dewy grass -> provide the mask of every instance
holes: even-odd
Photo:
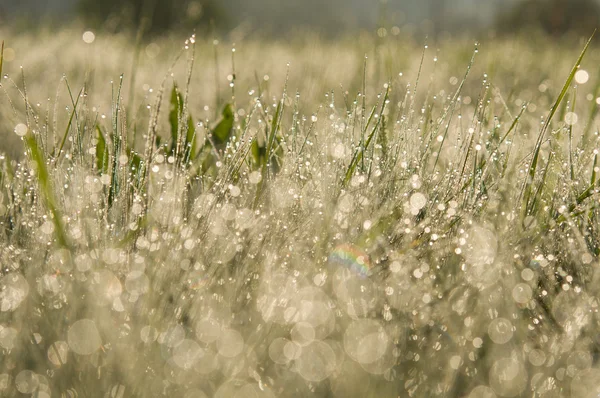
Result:
[[[567,44],[541,45],[522,39],[482,43],[475,61],[471,45],[449,40],[433,51],[395,37],[338,42],[284,45],[265,41],[238,43],[231,65],[216,64],[214,57],[193,57],[214,52],[217,44],[192,37],[175,52],[172,39],[165,37],[140,48],[133,69],[118,59],[130,59],[132,46],[119,37],[96,37],[100,45],[75,43],[70,29],[32,44],[26,36],[6,41],[28,71],[27,91],[9,77],[21,73],[12,60],[3,64],[0,128],[10,154],[0,157],[0,395],[46,397],[385,397],[596,397],[600,380],[598,327],[600,230],[598,185],[597,76],[576,82],[575,73],[600,60],[589,41],[579,56]],[[60,46],[61,57],[42,66],[28,47],[51,51]],[[68,98],[49,100],[63,71],[68,77]],[[132,76],[119,78],[122,70],[135,69],[135,87]],[[378,49],[367,69],[364,53]],[[425,93],[417,82],[431,76]],[[495,61],[493,73],[483,68]]]

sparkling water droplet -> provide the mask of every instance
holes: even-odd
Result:
[[[310,344],[302,348],[300,357],[296,361],[296,368],[298,372],[305,380],[313,382],[319,382],[326,379],[336,370],[337,364],[335,352],[333,350],[329,345],[321,341],[315,341]]]
[[[95,34],[91,31],[87,31],[83,33],[82,38],[85,43],[90,44],[94,42],[96,37],[95,38]]]
[[[488,330],[488,334],[490,338],[494,343],[499,344],[504,344],[511,340],[513,334],[512,325],[510,321],[504,318],[496,318],[489,323]]]
[[[173,352],[173,360],[177,366],[183,369],[191,369],[205,353],[198,343],[194,341],[189,339],[184,339],[181,343],[177,345]]]
[[[7,350],[12,350],[15,346],[17,342],[18,332],[17,330],[11,327],[5,327],[0,324],[0,347],[1,347]]]
[[[23,370],[16,376],[15,381],[15,385],[18,391],[24,394],[31,394],[37,389],[39,384],[38,375],[34,372],[30,370]]]
[[[69,347],[66,341],[56,341],[48,348],[47,355],[50,362],[56,366],[61,366],[67,363],[68,353]]]
[[[426,203],[427,203],[427,199],[425,195],[419,192],[415,192],[417,193],[412,194],[410,198],[410,204],[411,208],[416,210],[420,210],[425,207]]]
[[[217,343],[217,347],[219,352],[223,357],[230,358],[236,357],[238,355],[243,351],[244,347],[244,341],[242,335],[238,331],[231,329],[225,329],[221,334]]]
[[[91,355],[101,347],[102,343],[100,335],[93,320],[87,319],[82,319],[77,321],[69,328],[67,336],[68,345],[72,351],[80,355]]]
[[[527,385],[528,379],[527,371],[523,365],[519,360],[512,358],[504,358],[495,362],[492,367],[489,374],[489,382],[491,387],[494,391],[497,394],[504,397],[514,397],[520,395]]]
[[[28,130],[28,129],[27,125],[20,123],[16,125],[14,131],[18,136],[22,137],[26,135]]]
[[[577,84],[584,84],[588,82],[589,78],[589,73],[585,70],[581,69],[576,72],[574,77]]]

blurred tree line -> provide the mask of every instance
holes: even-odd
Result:
[[[226,28],[228,24],[227,14],[218,0],[79,0],[78,7],[79,13],[90,27],[104,29],[111,31],[136,31],[141,27],[148,33],[160,33],[167,30],[178,29],[189,31],[193,29],[206,29],[215,27]]]
[[[580,35],[589,36],[600,24],[600,5],[598,0],[525,0],[516,2],[508,11],[498,13],[496,24],[497,32],[508,34],[534,29],[539,29],[551,35],[558,36],[571,32]]]
[[[498,32],[510,35],[525,30],[537,29],[556,36],[573,31],[580,35],[589,35],[600,23],[600,0],[491,0],[479,3],[474,0],[423,0],[419,3],[403,0],[163,0],[0,0],[0,23],[10,22],[12,26],[21,26],[24,30],[34,28],[44,22],[43,26],[62,26],[66,17],[76,14],[83,19],[88,27],[99,30],[136,32],[143,26],[146,33],[157,34],[169,30],[179,30],[184,31],[214,29],[225,31],[241,25],[246,29],[274,33],[292,32],[297,28],[329,32],[333,35],[362,28],[374,29],[382,15],[386,16],[388,24],[401,24],[405,21],[416,25],[425,20],[431,21],[434,32],[443,31],[451,34],[493,28]]]

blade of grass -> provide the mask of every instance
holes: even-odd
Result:
[[[527,214],[527,209],[530,208],[529,203],[532,192],[532,185],[536,172],[539,155],[544,138],[553,118],[564,98],[584,57],[595,34],[595,31],[588,40],[572,69],[559,95],[554,103],[544,124],[538,136],[535,147],[531,164],[528,171],[528,179],[525,186],[522,209],[524,210],[522,217],[523,219]]]
[[[96,164],[98,171],[102,173],[102,174],[106,174],[108,167],[108,149],[106,144],[106,140],[100,126],[96,125],[97,136],[96,155]]]
[[[4,56],[3,57],[4,52],[4,41],[2,41],[0,47],[0,80],[2,77],[3,62]],[[1,81],[0,83],[1,85]]]
[[[68,245],[66,235],[53,193],[50,177],[43,154],[36,142],[35,138],[29,130],[25,137],[25,141],[26,145],[29,150],[32,160],[36,166],[37,170],[37,178],[39,185],[41,194],[52,216],[52,221],[54,225],[57,241],[59,245],[66,248]]]
[[[73,107],[67,126],[59,147],[57,152],[56,149],[53,154],[54,162],[55,163],[57,163],[61,153],[63,149],[67,139],[77,107],[81,94],[83,90],[83,88],[82,88],[79,93]]]
[[[364,156],[364,152],[368,149],[373,138],[378,129],[382,118],[379,117],[364,145],[359,147],[355,152],[342,182],[342,187],[346,187],[353,175],[355,171],[357,166],[362,160]],[[389,95],[390,89],[390,85],[388,85],[383,100],[380,114],[383,115],[387,102]],[[367,128],[370,123],[367,123]],[[368,119],[370,120],[372,116]]]
[[[597,153],[594,157],[594,159],[592,167],[591,179],[590,184],[591,186],[595,185],[596,181],[596,168],[598,156]]]
[[[568,133],[568,155],[570,174],[570,178],[572,181],[575,180],[574,166],[573,161],[573,149],[572,142],[573,128],[573,124],[569,122]],[[572,107],[571,111],[575,113],[576,97],[577,92],[574,90],[572,103]]]

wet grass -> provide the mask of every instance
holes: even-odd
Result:
[[[369,37],[330,43],[313,40],[291,44],[242,41],[237,46],[189,37],[181,47],[167,37],[146,45],[124,43],[122,37],[97,38],[111,48],[112,56],[100,54],[103,47],[76,42],[72,31],[39,41],[40,48],[62,43],[68,66],[52,65],[44,70],[23,46],[33,37],[5,41],[21,58],[4,63],[0,102],[1,128],[18,146],[0,159],[0,265],[0,388],[3,396],[139,396],[394,397],[595,396],[600,383],[599,346],[597,335],[599,228],[597,164],[598,78],[589,68],[599,59],[588,42],[530,43],[526,39],[492,40],[475,46],[455,40],[424,47],[398,37],[375,41]]]

